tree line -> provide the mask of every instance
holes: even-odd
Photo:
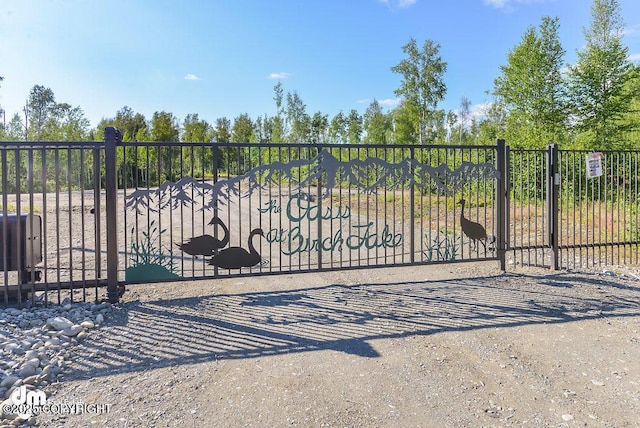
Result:
[[[354,109],[347,112],[341,111],[332,117],[319,111],[311,114],[299,93],[295,90],[286,92],[280,81],[274,87],[275,114],[251,118],[246,112],[234,118],[220,117],[211,122],[194,113],[181,120],[170,112],[158,111],[148,118],[126,106],[92,128],[81,107],[57,102],[52,89],[36,84],[31,90],[23,110],[0,124],[0,140],[17,141],[73,141],[100,140],[105,126],[114,126],[123,131],[123,141],[192,142],[290,143],[385,144],[449,144],[480,145],[493,144],[496,138],[504,138],[513,148],[542,148],[553,141],[565,148],[594,149],[613,149],[636,148],[640,135],[640,68],[631,61],[627,47],[622,42],[624,25],[618,0],[592,0],[590,25],[584,28],[585,44],[578,52],[575,64],[565,64],[565,52],[559,39],[560,20],[556,17],[543,17],[539,24],[528,28],[517,45],[509,52],[491,91],[486,91],[493,99],[481,113],[471,111],[472,103],[466,96],[462,98],[458,109],[447,111],[439,107],[447,92],[445,79],[447,64],[440,54],[440,44],[429,39],[420,44],[413,38],[402,47],[405,57],[390,69],[401,76],[400,86],[394,91],[400,104],[386,112],[377,100],[372,101],[363,114]]]

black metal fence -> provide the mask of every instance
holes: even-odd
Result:
[[[640,202],[638,185],[640,180],[640,151],[610,151],[560,150],[557,145],[551,145],[545,150],[526,150],[510,151],[507,157],[509,165],[508,219],[507,240],[511,264],[549,267],[555,269],[571,269],[630,264],[636,266],[639,262],[638,245],[640,241],[639,218]],[[589,159],[594,169],[589,172]]]
[[[587,179],[587,152],[559,151],[556,145],[541,151],[509,150],[501,139],[493,146],[333,145],[123,142],[117,129],[106,128],[104,143],[0,143],[0,168],[2,172],[2,222],[0,226],[5,305],[18,302],[100,299],[105,293],[108,300],[117,301],[124,284],[208,278],[235,275],[259,275],[339,269],[484,260],[497,260],[504,270],[508,265],[537,265],[557,268],[638,262],[638,152],[604,152],[599,159],[602,175]]]
[[[0,143],[1,198],[0,257],[4,287],[2,301],[6,305],[13,301],[20,301],[28,295],[35,296],[37,291],[47,291],[39,295],[46,302],[52,297],[60,301],[64,290],[70,290],[64,295],[76,300],[97,299],[97,285],[106,284],[103,267],[107,263],[102,250],[106,242],[102,233],[100,202],[104,195],[101,189],[98,172],[104,169],[103,159],[104,143],[42,143],[30,142],[26,143]]]

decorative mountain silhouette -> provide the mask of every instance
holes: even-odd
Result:
[[[356,159],[341,161],[324,148],[316,157],[306,160],[292,160],[286,163],[278,161],[265,165],[258,166],[242,175],[213,183],[195,180],[187,175],[176,182],[165,181],[156,189],[138,189],[126,196],[126,209],[135,209],[142,213],[147,210],[156,212],[164,208],[176,209],[181,206],[190,206],[205,201],[203,209],[209,210],[225,204],[233,197],[247,197],[257,190],[265,188],[269,185],[277,185],[282,177],[297,184],[298,190],[319,182],[323,186],[322,198],[328,196],[337,183],[347,181],[356,186],[364,193],[376,193],[377,189],[384,185],[388,190],[407,187],[413,184],[419,189],[428,190],[435,186],[436,190],[444,194],[452,194],[464,184],[476,179],[489,178],[498,178],[498,170],[490,163],[475,164],[464,160],[457,169],[452,170],[444,163],[435,167],[421,163],[417,159],[406,158],[396,163],[391,163],[383,159],[371,157],[364,160]],[[298,182],[297,178],[301,167],[308,167],[307,176]],[[247,182],[247,190],[241,194],[240,187],[241,182]],[[371,183],[372,171],[378,179]]]

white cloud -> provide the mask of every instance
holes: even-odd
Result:
[[[633,54],[629,55],[629,60],[632,62],[640,62],[640,53],[635,53],[637,54]]]
[[[191,80],[195,81],[200,80],[202,79],[194,74],[189,73],[184,76],[185,81],[186,80]]]
[[[393,107],[397,106],[400,104],[400,100],[398,99],[383,99],[378,101],[380,105],[384,106]]]
[[[416,3],[416,0],[398,0],[398,6],[401,8],[406,8]]]
[[[485,103],[475,104],[470,107],[470,114],[472,118],[476,118],[477,119],[482,117],[486,115],[491,107],[492,107],[492,103],[488,102]]]
[[[270,79],[285,79],[291,76],[291,74],[287,72],[280,72],[276,73],[272,73],[267,77]]]
[[[526,4],[539,3],[550,0],[484,0],[484,4],[487,5],[492,6],[499,9],[503,9],[508,12],[513,10],[513,4]]]
[[[640,35],[640,25],[636,25],[634,26],[625,28],[624,30],[623,28],[623,36],[633,36]]]
[[[498,8],[502,8],[507,4],[507,0],[484,0],[484,2],[486,5],[490,5],[495,7]]]
[[[382,3],[388,6],[396,6],[400,8],[407,8],[413,5],[418,1],[416,0],[379,0],[381,4]]]
[[[383,99],[379,100],[376,100],[380,106],[391,107],[395,107],[399,105],[400,103],[400,99]],[[370,105],[373,100],[366,98],[362,99],[355,101],[359,104],[365,104]]]

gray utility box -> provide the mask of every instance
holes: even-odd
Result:
[[[23,214],[19,216],[16,214],[9,214],[5,216],[0,216],[0,270],[25,272],[42,262],[42,220],[40,216],[35,214]]]

